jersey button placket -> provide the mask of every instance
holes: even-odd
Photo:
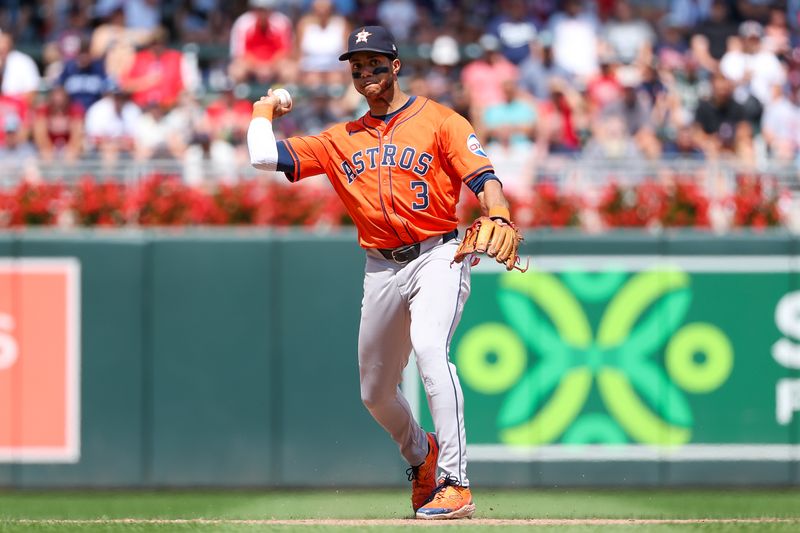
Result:
[[[398,231],[391,219],[391,216],[396,214],[392,206],[393,197],[388,178],[389,168],[383,169],[380,167],[381,159],[383,156],[383,148],[384,142],[389,141],[389,135],[383,134],[379,139],[379,163],[378,161],[381,190],[381,196],[383,199],[384,212],[390,217],[388,221],[395,229],[399,237],[407,242],[408,236],[406,232],[404,232],[402,228]]]

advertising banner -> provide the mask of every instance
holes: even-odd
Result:
[[[527,273],[507,272],[486,260],[472,271],[472,293],[451,344],[450,359],[456,364],[465,397],[469,458],[474,461],[648,460],[797,460],[800,456],[796,428],[800,407],[800,298],[797,256],[538,256]],[[403,388],[426,428],[432,427],[423,388],[410,364]]]
[[[78,261],[70,259],[0,259],[0,462],[52,463],[59,462],[77,462],[80,455],[80,353],[79,346],[80,324],[80,273]]]

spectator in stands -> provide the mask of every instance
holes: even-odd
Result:
[[[605,50],[601,53],[606,53],[617,59],[621,63],[627,65],[633,64],[646,65],[652,63],[653,50],[656,39],[655,33],[651,27],[645,20],[635,17],[632,7],[627,0],[618,0],[615,4],[612,19],[603,24],[600,34],[602,45]]]
[[[800,108],[797,103],[797,91],[791,92],[791,98],[787,95],[787,91],[780,85],[773,85],[772,90],[772,98],[765,104],[761,122],[761,132],[767,147],[769,156],[782,161],[793,161],[797,154],[798,144],[800,140]]]
[[[139,107],[130,100],[130,95],[121,87],[112,83],[105,96],[93,104],[87,111],[85,121],[85,128],[89,149],[89,155],[98,157],[103,161],[109,163],[117,161],[121,157],[132,157],[134,146],[134,136],[141,111]]]
[[[698,63],[692,59],[691,54],[683,55],[677,55],[668,56],[668,60],[658,62],[658,79],[663,85],[668,95],[670,117],[663,117],[672,121],[676,125],[686,125],[694,122],[696,108],[701,97],[711,93],[710,82],[701,76],[702,70]]]
[[[530,55],[530,43],[537,37],[537,27],[533,18],[528,15],[526,2],[522,0],[503,0],[500,4],[499,14],[491,20],[487,28],[487,32],[496,36],[499,40],[501,46],[500,50],[507,59],[518,66]]]
[[[30,138],[30,119],[33,102],[41,80],[37,66],[31,57],[15,49],[13,37],[3,30],[0,34],[0,104],[5,138],[13,142],[15,154],[18,150],[27,151],[26,145]]]
[[[128,71],[120,74],[119,84],[131,95],[134,102],[141,108],[154,104],[166,109],[175,105],[181,93],[185,90],[193,90],[195,87],[189,87],[185,80],[199,79],[199,75],[195,73],[189,73],[190,65],[185,61],[182,52],[167,47],[167,33],[165,28],[160,27],[151,33],[151,38],[146,47],[136,53],[133,63]]]
[[[492,136],[484,146],[487,156],[491,159],[496,175],[503,175],[503,193],[514,198],[527,198],[533,193],[532,186],[535,173],[535,165],[538,157],[536,144],[527,138],[520,138],[516,142],[512,142],[512,129],[497,129]]]
[[[657,137],[657,128],[653,121],[651,96],[644,87],[642,75],[637,67],[629,65],[620,68],[617,74],[622,90],[621,98],[608,104],[599,116],[600,122],[605,122],[610,117],[619,118],[623,120],[627,133],[635,142],[640,153],[651,159],[655,159],[661,155],[661,144]]]
[[[617,78],[622,88],[622,97],[610,103],[603,109],[603,113],[622,117],[629,134],[638,141],[640,137],[654,135],[654,126],[652,120],[652,103],[650,94],[643,87],[643,76],[637,67],[627,66],[619,69],[617,73]]]
[[[14,120],[4,120],[1,135],[3,140],[0,143],[0,173],[7,179],[12,178],[22,170],[35,166],[37,155],[36,151],[32,143],[28,140],[29,136],[28,131],[23,122]]]
[[[296,130],[304,132],[308,135],[316,135],[329,127],[334,123],[341,121],[343,117],[336,111],[339,111],[335,101],[332,97],[329,89],[323,86],[319,86],[312,89],[306,100],[306,105],[297,108],[293,111]]]
[[[775,0],[736,0],[734,6],[737,14],[740,20],[753,20],[764,21],[767,19],[771,6],[776,3]]]
[[[204,120],[212,142],[219,141],[227,143],[233,146],[241,146],[245,143],[247,131],[252,114],[252,102],[248,99],[237,95],[237,89],[231,80],[227,80],[218,97],[205,106],[205,116]]]
[[[188,145],[189,135],[193,128],[188,116],[170,110],[156,102],[151,101],[144,106],[134,125],[133,132],[134,158],[140,161],[152,159],[170,159],[181,160]]]
[[[133,62],[137,48],[145,45],[150,40],[150,30],[144,29],[129,28],[126,26],[124,0],[105,0],[95,6],[95,16],[100,21],[92,33],[90,48],[91,54],[94,59],[103,59],[106,73],[114,80],[118,81],[121,74],[129,70]]]
[[[425,74],[425,79],[429,97],[442,104],[456,109],[455,99],[459,90],[453,86],[457,84],[459,73],[460,53],[458,40],[447,31],[437,36],[432,43],[430,51],[430,63]]]
[[[301,17],[297,25],[297,44],[296,48],[299,53],[299,68],[301,82],[303,86],[315,87],[319,85],[343,85],[346,80],[347,73],[338,58],[345,51],[347,37],[351,31],[345,18],[335,12],[332,0],[314,0],[311,5],[311,11]]]
[[[276,10],[277,0],[249,0],[250,9],[237,18],[231,30],[230,41],[231,62],[229,66],[229,75],[236,83],[254,80],[260,83],[273,83],[293,79],[295,69],[289,58],[292,46],[292,22],[287,16]]]
[[[600,56],[599,65],[599,71],[594,75],[589,78],[586,88],[587,103],[589,107],[589,111],[593,117],[598,115],[610,104],[618,101],[622,98],[623,88],[619,81],[617,73],[619,66],[615,59],[606,54]]]
[[[800,0],[787,0],[786,5],[787,21],[790,27],[793,32],[800,28]]]
[[[161,0],[125,0],[124,4],[125,24],[127,28],[149,32],[157,30],[161,24]]]
[[[470,116],[477,129],[480,125],[474,123],[479,121],[485,108],[503,101],[503,92],[502,87],[504,82],[518,79],[518,68],[501,54],[499,42],[495,36],[487,34],[480,38],[482,53],[481,57],[467,63],[462,70],[460,77],[470,103]]]
[[[0,146],[5,146],[10,142],[16,145],[22,144],[29,138],[30,128],[30,113],[28,105],[19,99],[0,94]]]
[[[377,18],[379,23],[385,27],[390,29],[397,42],[404,43],[410,41],[412,36],[412,30],[418,22],[420,17],[417,6],[413,0],[384,0],[377,3]]]
[[[660,20],[657,27],[658,31],[658,38],[655,45],[654,56],[655,63],[659,65],[665,65],[669,68],[677,64],[682,64],[689,50],[688,43],[681,28],[679,21],[668,15]]]
[[[670,19],[681,32],[687,32],[692,28],[696,27],[700,24],[708,19],[710,15],[712,0],[671,0],[669,10],[666,17]]]
[[[744,102],[750,94],[762,105],[770,100],[771,94],[771,86],[776,85],[782,85],[786,79],[786,74],[783,66],[774,54],[762,49],[763,28],[760,23],[751,20],[741,23],[739,30],[739,35],[741,39],[741,49],[732,49],[725,53],[720,62],[720,70],[723,75],[736,84],[735,98],[740,102]]]
[[[583,8],[582,0],[564,0],[562,9],[551,17],[548,27],[553,39],[554,58],[556,65],[575,77],[584,81],[597,72],[599,48],[598,39],[598,23],[595,17]]]
[[[650,119],[652,107],[647,91],[642,90],[643,78],[638,68],[631,66],[620,67],[617,73],[617,78],[622,89],[621,98],[613,100],[604,108],[602,112],[623,117],[628,133],[632,136],[636,136],[641,130],[652,126]]]
[[[226,13],[220,9],[219,0],[181,0],[177,7],[175,19],[176,23],[175,28],[179,41],[185,43],[215,43],[219,42],[229,33],[225,26],[231,22],[227,20]]]
[[[5,1],[0,4],[0,26],[13,36],[16,41],[21,42],[28,42],[35,41],[38,37],[36,24],[34,22],[37,15],[37,6],[35,2],[15,0],[16,1]]]
[[[686,124],[678,127],[673,138],[663,144],[662,156],[666,158],[677,159],[688,159],[695,160],[704,158],[704,153],[696,144],[693,129],[691,124]]]
[[[527,58],[519,66],[519,74],[521,87],[536,98],[540,100],[550,99],[550,79],[555,77],[570,80],[570,74],[557,65],[554,60],[551,34],[546,31],[539,33],[537,38],[530,43],[531,51]]]
[[[511,143],[520,144],[530,146],[536,130],[537,114],[531,98],[526,96],[518,86],[515,80],[505,80],[502,85],[503,101],[486,107],[483,113],[482,122],[484,130],[484,138],[489,139],[501,138],[506,139]]]
[[[755,112],[760,107],[737,102],[733,97],[734,88],[733,83],[721,74],[715,74],[712,79],[712,92],[710,97],[701,99],[695,112],[694,123],[695,142],[703,151],[707,158],[715,158],[724,153],[731,153],[735,152],[737,140],[741,140],[741,133],[745,128],[752,133],[752,128],[747,127],[750,122],[754,122],[758,116]],[[750,95],[749,100],[755,99]]]
[[[533,176],[532,165],[537,156],[535,144],[533,140],[539,131],[538,114],[533,99],[512,80],[508,80],[503,83],[504,102],[486,107],[482,121],[484,129],[485,150],[495,166],[495,171],[503,177],[504,191],[516,197],[521,197],[529,195]]]
[[[85,112],[93,104],[102,97],[105,90],[108,86],[109,80],[106,74],[103,59],[93,59],[90,53],[90,43],[89,39],[83,39],[80,45],[79,52],[74,59],[68,60],[65,64],[61,73],[55,83],[56,85],[63,86],[72,102],[81,105]]]
[[[353,0],[333,0],[334,11],[349,19],[353,19],[358,13],[358,17],[363,17],[364,12],[368,6],[368,2]],[[301,0],[301,8],[303,12],[308,11],[314,0]],[[359,23],[366,24],[363,20]]]
[[[570,85],[566,80],[558,78],[551,78],[550,83],[551,100],[541,107],[542,125],[547,128],[541,138],[545,141],[539,149],[539,153],[574,154],[580,151],[582,143],[582,137],[589,127],[589,119],[586,102],[581,94]]]
[[[214,183],[235,183],[238,178],[239,168],[248,161],[247,151],[242,144],[233,145],[230,135],[219,134],[221,121],[213,122],[209,120],[208,109],[204,110],[195,97],[186,93],[181,100],[181,105],[170,113],[168,121],[176,127],[175,136],[184,133],[182,141],[187,145],[183,153],[183,173],[184,181],[191,185],[201,185],[207,182]],[[249,100],[236,99],[231,89],[230,98],[234,108],[239,101],[244,104],[239,114],[243,117],[245,130],[248,122],[246,115],[250,114],[252,106]],[[184,134],[189,131],[193,133],[189,136]],[[225,110],[225,106],[217,105]]]
[[[62,73],[65,64],[76,57],[81,51],[82,42],[87,41],[91,38],[91,29],[86,7],[78,4],[71,4],[66,12],[67,24],[59,24],[49,35],[49,39],[42,51],[44,67],[44,76],[48,86],[52,85]]]
[[[786,10],[774,4],[770,9],[769,19],[764,27],[764,35],[763,46],[764,50],[773,53],[779,57],[786,57],[790,53],[792,45],[792,35],[787,18]]]
[[[5,31],[0,31],[0,81],[0,93],[8,97],[20,100],[27,106],[31,105],[40,85],[41,77],[35,61],[28,55],[14,48],[14,40],[11,34]]]
[[[84,137],[84,108],[76,102],[71,102],[68,94],[63,86],[55,86],[48,93],[47,100],[36,109],[33,125],[33,137],[40,157],[46,161],[52,161],[56,158],[60,161],[74,162],[81,157],[82,153]]]
[[[633,10],[638,16],[649,24],[653,24],[667,13],[673,0],[626,0],[631,6]],[[616,4],[616,1],[610,3]]]
[[[721,59],[731,45],[737,34],[737,27],[730,16],[727,0],[713,0],[710,10],[708,20],[700,21],[692,31],[690,44],[693,56],[702,68],[709,72],[716,72]]]
[[[642,157],[636,143],[629,133],[624,117],[609,113],[593,124],[592,134],[582,152],[582,157],[590,161],[611,160],[632,160]]]

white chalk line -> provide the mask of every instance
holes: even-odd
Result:
[[[800,518],[784,518],[765,517],[761,518],[707,518],[685,519],[646,519],[574,518],[502,519],[439,520],[435,521],[417,520],[411,518],[397,519],[208,519],[202,518],[182,519],[134,518],[100,519],[10,519],[0,520],[0,524],[18,525],[191,525],[296,526],[300,525],[315,526],[397,526],[438,524],[443,525],[510,526],[571,526],[594,525],[678,525],[701,524],[731,524],[800,523]]]

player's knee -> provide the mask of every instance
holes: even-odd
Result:
[[[366,390],[362,389],[361,394],[361,400],[363,404],[370,412],[380,408],[380,406],[391,400],[388,398],[383,394],[379,391],[373,390]]]
[[[446,364],[448,359],[445,350],[446,343],[439,339],[431,339],[433,340],[418,341],[413,344],[414,351],[417,361],[418,367],[420,364],[430,366],[441,366]]]
[[[458,381],[455,366],[441,359],[425,364],[421,364],[419,357],[417,361],[422,383],[427,396],[431,398],[437,397],[442,394],[452,396],[453,387]]]

